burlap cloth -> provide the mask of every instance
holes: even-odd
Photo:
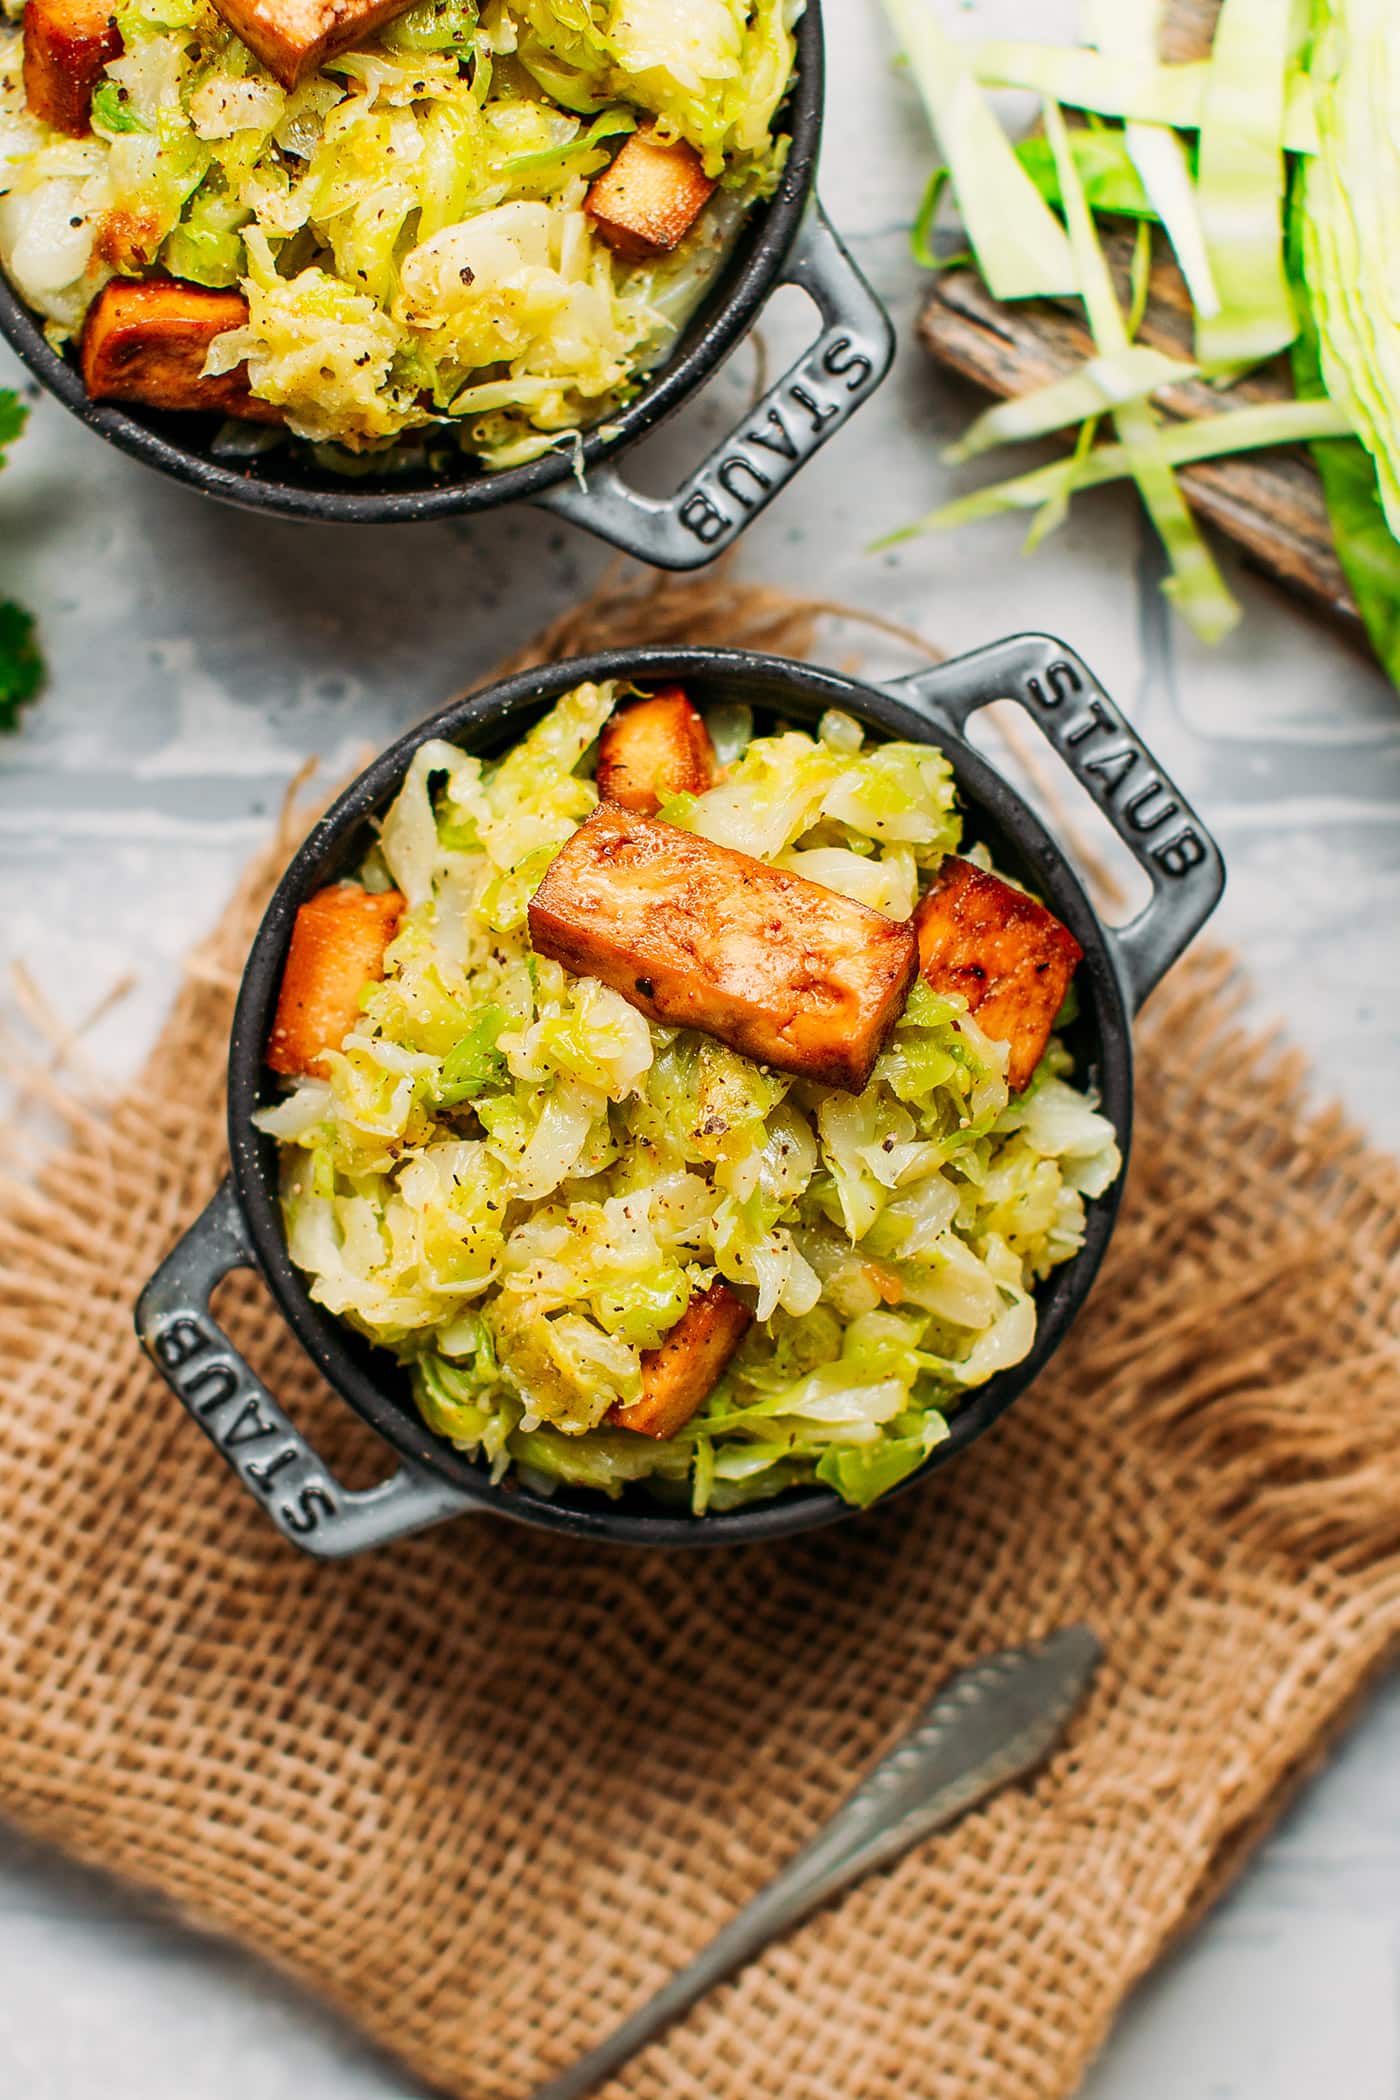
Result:
[[[548,1540],[495,1520],[462,1521],[359,1563],[319,1568],[282,1544],[140,1358],[129,1327],[134,1292],[221,1172],[221,1069],[233,982],[277,855],[261,860],[190,973],[145,1075],[107,1114],[80,1109],[33,1191],[8,1183],[0,1239],[2,1653],[0,1657],[0,1810],[24,1828],[169,1896],[191,1917],[245,1942],[332,2000],[423,2077],[458,2095],[515,2096],[599,2038],[774,1872],[959,1662],[1082,1616],[1105,1638],[1109,1662],[1068,1748],[1045,1773],[846,1897],[711,1997],[609,2090],[638,2096],[1042,2099],[1072,2091],[1130,1985],[1230,1876],[1387,1655],[1400,1628],[1400,1175],[1331,1116],[1309,1110],[1289,1059],[1237,1028],[1228,966],[1217,956],[1178,970],[1141,1025],[1137,1148],[1123,1221],[1089,1311],[1048,1375],[959,1464],[882,1513],[778,1548],[648,1557]],[[665,635],[804,643],[806,615],[723,585],[615,593],[544,644]],[[222,1302],[244,1348],[343,1464],[355,1440],[253,1284],[238,1282]]]

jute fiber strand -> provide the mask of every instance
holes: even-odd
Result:
[[[1101,1632],[1109,1662],[1067,1748],[1047,1770],[828,1909],[707,2001],[608,2090],[643,2100],[1047,2099],[1072,2092],[1128,1987],[1232,1873],[1393,1647],[1400,1624],[1400,1174],[1332,1116],[1309,1108],[1288,1058],[1238,1028],[1229,962],[1215,955],[1178,969],[1141,1024],[1137,1146],[1122,1224],[1090,1307],[1051,1371],[972,1452],[926,1487],[856,1523],[777,1547],[664,1557],[557,1542],[492,1519],[463,1520],[362,1562],[319,1568],[283,1545],[139,1356],[129,1325],[134,1292],[222,1172],[221,1077],[232,985],[286,841],[260,860],[191,971],[144,1076],[108,1114],[81,1110],[33,1190],[6,1185],[0,1268],[0,1549],[5,1567],[0,1695],[0,1810],[22,1827],[171,1897],[189,1916],[245,1942],[333,2001],[429,2082],[456,2096],[516,2096],[599,2038],[776,1870],[960,1663],[1082,1617]],[[803,644],[810,611],[726,583],[616,588],[545,638],[552,650],[651,636]],[[243,1348],[352,1480],[385,1470],[245,1277],[220,1302]]]

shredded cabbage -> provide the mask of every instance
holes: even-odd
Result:
[[[977,78],[986,84],[1027,89],[1064,104],[1100,115],[1185,130],[1200,129],[1211,62],[1159,63],[1069,47],[987,39],[967,48]],[[1286,74],[1283,144],[1287,150],[1309,155],[1319,148],[1312,79],[1296,67]]]
[[[1239,610],[1189,510],[1162,447],[1161,433],[1154,410],[1145,398],[1137,398],[1114,409],[1112,418],[1144,503],[1162,540],[1172,571],[1162,589],[1196,631],[1209,641],[1220,638],[1239,619]],[[1055,157],[1082,297],[1096,345],[1106,355],[1121,354],[1128,346],[1127,330],[1071,152],[1062,113],[1056,104],[1046,105],[1046,129]]]
[[[1347,413],[1329,398],[1310,398],[1301,400],[1268,401],[1164,427],[1158,435],[1162,458],[1170,469],[1248,451],[1349,436],[1353,428]],[[940,530],[1019,509],[1034,509],[1083,490],[1131,477],[1135,471],[1130,451],[1122,444],[1092,445],[1068,460],[1058,461],[962,496],[871,544],[874,552],[929,531]]]
[[[1124,127],[1123,146],[1171,242],[1197,314],[1209,317],[1220,310],[1191,169],[1184,142],[1171,127],[1129,120]],[[1155,59],[1163,0],[1084,0],[1082,12],[1086,38],[1106,54],[1150,63]]]
[[[1026,1092],[1008,1097],[1005,1046],[986,1037],[962,1003],[918,984],[865,1093],[852,1097],[770,1071],[700,1034],[652,1026],[615,992],[532,952],[524,909],[551,858],[597,801],[588,759],[618,688],[587,684],[572,691],[501,761],[489,764],[438,741],[419,749],[362,872],[371,887],[398,886],[409,905],[357,1027],[329,1059],[329,1078],[303,1078],[256,1120],[281,1146],[287,1244],[318,1302],[400,1357],[428,1425],[495,1469],[618,1495],[632,1482],[703,1511],[732,1508],[817,1479],[862,1505],[903,1480],[940,1443],[962,1394],[1026,1355],[1035,1334],[1035,1285],[1082,1245],[1086,1203],[1109,1187],[1120,1167],[1114,1133],[1054,1038]],[[903,743],[868,744],[850,716],[828,714],[816,736],[795,729],[754,737],[744,709],[721,707],[711,717],[729,771],[712,790],[667,804],[664,817],[903,916],[962,833],[950,767],[936,749]],[[734,1361],[684,1431],[662,1442],[607,1425],[608,1409],[638,1396],[641,1361],[717,1276],[739,1289],[757,1316]]]
[[[1287,346],[1296,333],[1296,317],[1284,266],[1284,135],[1286,70],[1294,48],[1293,9],[1274,0],[1224,0],[1215,30],[1201,114],[1197,185],[1201,222],[1220,311],[1198,311],[1195,346],[1200,363],[1221,366],[1259,362]]]
[[[1195,376],[1196,366],[1147,346],[1128,343],[1114,351],[1090,358],[1062,377],[1000,403],[979,415],[955,444],[942,454],[948,464],[960,463],[1004,442],[1022,441],[1051,433]]]
[[[934,20],[928,0],[885,0],[885,9],[901,42],[947,161],[965,223],[989,286],[997,298],[1010,299],[1068,292],[1075,288],[1074,266],[1064,232],[1018,161],[1011,145],[977,83],[965,50],[946,36]]]
[[[220,373],[246,361],[253,393],[281,408],[294,435],[346,454],[384,451],[405,431],[438,429],[497,468],[576,441],[578,432],[621,407],[671,344],[728,253],[747,207],[777,184],[785,146],[772,124],[790,81],[801,0],[476,0],[424,0],[286,93],[205,0],[115,0],[124,47],[94,94],[92,137],[73,141],[33,118],[24,104],[22,28],[0,31],[0,260],[22,296],[44,316],[56,341],[79,330],[91,301],[111,276],[161,272],[247,294],[248,325],[217,338],[206,369]],[[638,122],[693,145],[723,187],[677,250],[661,259],[624,263],[598,235],[583,206],[587,186]]]
[[[1222,0],[1208,61],[1160,64],[1155,53],[1163,0],[1080,0],[1081,49],[1000,40],[952,47],[940,92],[969,66],[980,83],[1038,89],[1047,99],[1046,132],[1015,147],[1017,182],[1007,186],[1001,150],[965,155],[959,197],[978,266],[994,292],[1000,288],[983,242],[997,239],[1002,187],[1018,220],[1024,183],[1065,218],[1077,290],[1084,299],[1096,354],[1052,382],[986,410],[943,456],[956,464],[996,446],[1077,428],[1072,457],[961,496],[873,543],[882,549],[921,532],[1026,508],[1036,512],[1025,543],[1029,550],[1062,522],[1075,492],[1128,476],[1134,479],[1172,565],[1165,592],[1205,640],[1228,633],[1239,613],[1175,480],[1176,467],[1300,439],[1316,443],[1337,543],[1383,663],[1394,657],[1392,551],[1400,533],[1400,306],[1389,261],[1400,233],[1400,185],[1395,178],[1400,45],[1386,0]],[[1160,422],[1151,397],[1174,378],[1204,376],[1220,389],[1290,346],[1302,400],[1264,404],[1175,426]],[[1169,238],[1193,301],[1195,363],[1189,365],[1133,341],[1147,310],[1155,226]],[[1136,222],[1125,318],[1091,215],[1118,214]],[[951,165],[932,171],[910,235],[916,259],[937,270],[930,230]],[[1374,482],[1357,450],[1330,441],[1354,435],[1374,463]],[[1086,110],[1088,122],[1068,131],[1061,104]],[[1104,417],[1112,416],[1118,443],[1098,443]],[[886,0],[901,15],[920,0]]]

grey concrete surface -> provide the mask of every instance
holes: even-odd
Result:
[[[331,779],[496,659],[597,575],[604,557],[587,539],[537,513],[383,532],[274,524],[221,511],[107,450],[44,400],[0,485],[0,574],[43,618],[54,686],[0,757],[0,847],[5,959],[22,959],[56,1010],[76,1023],[128,972],[136,988],[90,1031],[87,1054],[110,1083],[132,1070],[170,998],[182,955],[209,923],[309,753]],[[1164,616],[1152,549],[1130,498],[1109,490],[1082,500],[1058,537],[1028,561],[1014,520],[870,556],[875,534],[932,506],[954,483],[937,454],[968,411],[967,398],[929,372],[910,339],[918,288],[906,231],[931,153],[908,88],[895,79],[872,0],[830,0],[831,96],[823,185],[828,204],[902,329],[901,364],[881,398],[782,497],[745,544],[744,570],[912,622],[956,651],[1022,626],[1059,631],[1086,655],[1218,830],[1232,874],[1218,929],[1249,957],[1258,1012],[1276,1017],[1309,1058],[1317,1085],[1387,1144],[1399,1145],[1400,703],[1372,666],[1269,587],[1232,567],[1248,617],[1226,645],[1208,652]],[[1383,1694],[1226,1903],[1132,2002],[1086,2090],[1090,2100],[1395,2100],[1400,2091],[1400,1692]],[[185,1931],[146,1903],[0,1836],[0,2097],[21,2100],[410,2100],[404,2076],[258,1964]],[[660,483],[731,422],[747,397],[751,365],[742,350],[697,406],[653,443],[646,471]],[[986,0],[966,12],[999,33],[1043,34],[1068,23],[1063,0]],[[800,301],[788,299],[766,327],[774,356],[801,335]],[[22,1028],[11,988],[0,984],[0,1014]],[[834,661],[856,644],[833,636]]]

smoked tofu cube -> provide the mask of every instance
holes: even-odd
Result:
[[[108,63],[122,53],[123,42],[110,9],[98,0],[27,0],[23,17],[23,82],[27,107],[32,114],[53,127],[72,136],[85,136],[91,129],[91,99]]]
[[[612,1407],[606,1418],[609,1424],[660,1439],[675,1435],[693,1416],[713,1388],[749,1327],[752,1316],[742,1300],[721,1280],[692,1298],[685,1312],[657,1349],[642,1353],[642,1392],[637,1402]]]
[[[382,978],[385,952],[397,929],[406,901],[398,891],[372,893],[345,881],[315,893],[297,912],[266,1056],[270,1069],[284,1076],[327,1075],[324,1051],[338,1049],[361,1017],[360,997],[366,985]]]
[[[669,687],[616,713],[602,731],[596,766],[596,784],[603,799],[640,814],[653,815],[665,800],[682,793],[701,794],[713,784],[716,770],[713,747],[703,721],[679,687]]]
[[[918,964],[913,924],[896,922],[825,887],[680,829],[605,803],[575,832],[556,858],[528,907],[533,947],[575,973],[606,982],[652,1021],[706,1032],[758,1062],[851,1092],[861,1091],[905,1004]]]
[[[1000,878],[952,855],[941,863],[934,883],[915,912],[922,976],[936,993],[961,993],[986,1036],[1009,1045],[1008,1085],[1013,1093],[1025,1088],[1044,1052],[1058,1011],[1083,951],[1071,932],[1044,906]]]
[[[330,57],[367,38],[373,31],[405,10],[413,0],[213,0],[224,21],[287,90],[293,88]]]
[[[281,421],[281,411],[251,395],[244,366],[218,377],[201,376],[210,345],[217,336],[247,323],[247,302],[235,291],[213,290],[173,279],[153,279],[139,282],[113,281],[106,285],[90,309],[81,341],[81,369],[89,397],[141,402],[161,409],[201,411],[254,420]]]
[[[595,221],[602,237],[626,260],[641,260],[674,250],[689,231],[717,185],[705,173],[699,156],[686,142],[662,143],[651,125],[632,133],[609,167],[590,185],[584,208]]]

